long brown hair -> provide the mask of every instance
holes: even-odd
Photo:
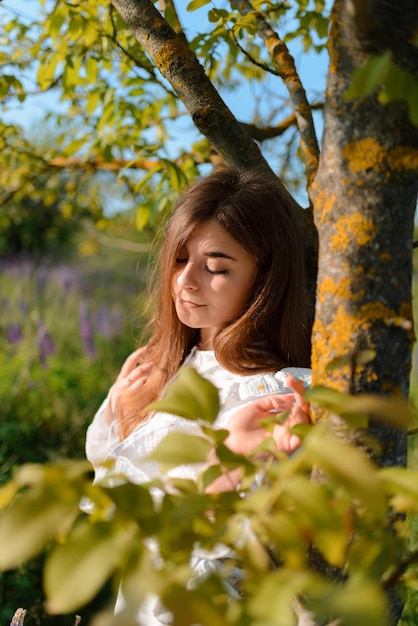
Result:
[[[139,392],[140,397],[132,397],[132,412],[120,419],[121,436],[126,437],[145,416],[141,411],[150,402],[160,398],[166,384],[176,373],[190,351],[199,341],[199,331],[188,327],[181,323],[176,314],[171,293],[172,276],[177,257],[185,244],[205,222],[213,218],[256,259],[257,268],[253,294],[248,307],[238,318],[227,323],[218,332],[214,340],[214,348],[217,359],[229,371],[246,375],[259,372],[279,370],[286,366],[305,366],[309,364],[309,335],[306,324],[306,303],[303,250],[296,203],[278,178],[260,170],[240,170],[225,168],[216,171],[200,179],[187,189],[170,218],[160,252],[159,279],[155,314],[152,321],[151,337],[147,345],[146,359],[156,363],[147,382]]]

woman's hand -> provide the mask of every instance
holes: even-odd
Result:
[[[148,361],[144,363],[141,362],[146,352],[146,346],[138,349],[129,356],[124,363],[109,394],[109,402],[105,416],[108,422],[126,415],[135,411],[134,400],[137,396],[140,389],[146,381],[154,365],[152,362]]]
[[[228,429],[230,433],[224,443],[234,452],[242,454],[248,454],[258,447],[269,434],[259,423],[261,419],[272,417],[272,413],[283,413],[289,410],[289,414],[283,425],[279,424],[275,425],[272,435],[277,449],[291,455],[300,445],[300,437],[288,431],[297,424],[309,423],[309,403],[303,398],[304,388],[303,384],[295,379],[292,375],[288,373],[287,378],[288,386],[294,392],[290,394],[273,394],[264,396],[237,412],[228,423]]]

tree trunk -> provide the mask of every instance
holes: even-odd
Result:
[[[414,215],[418,188],[418,128],[411,123],[405,103],[401,101],[381,104],[375,94],[361,100],[346,100],[345,95],[355,69],[361,66],[371,54],[381,53],[390,46],[397,65],[416,72],[417,50],[412,44],[418,21],[415,1],[402,0],[398,2],[337,0],[334,5],[330,40],[330,67],[328,79],[322,156],[313,187],[315,221],[319,238],[319,265],[315,321],[313,333],[313,382],[347,392],[350,384],[350,366],[326,372],[326,368],[334,358],[366,349],[373,349],[377,353],[373,361],[356,369],[355,391],[408,396],[412,346],[414,341],[411,289]],[[406,435],[371,421],[371,433],[381,442],[380,462],[386,465],[406,465]],[[321,410],[316,410],[315,419],[327,417]]]

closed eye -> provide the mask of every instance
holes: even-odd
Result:
[[[217,275],[224,274],[222,275],[228,274],[229,270],[226,269],[222,270],[212,270],[207,266],[205,266],[205,270],[210,274],[213,275]]]

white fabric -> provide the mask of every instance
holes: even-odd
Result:
[[[127,477],[131,482],[140,484],[162,476],[162,471],[157,463],[144,460],[170,431],[180,431],[198,435],[200,431],[199,423],[166,413],[155,413],[147,420],[139,425],[124,441],[120,441],[116,419],[108,423],[103,416],[109,401],[107,397],[88,428],[86,442],[86,455],[95,468],[96,482],[105,480],[109,475],[109,467],[101,465],[104,461],[113,460],[112,473],[121,474]],[[287,393],[291,392],[286,383],[286,374],[290,372],[305,385],[309,385],[311,371],[306,368],[289,367],[276,372],[249,375],[245,376],[231,373],[219,364],[213,351],[202,351],[194,349],[185,363],[196,369],[198,373],[211,382],[219,391],[221,409],[215,423],[215,428],[226,428],[229,420],[237,411],[262,396],[274,393]],[[143,605],[138,616],[138,625],[143,626],[158,626],[172,623],[158,598],[149,597]],[[213,569],[220,560],[228,557],[229,551],[225,546],[218,546],[222,554],[217,553],[201,555],[197,550],[192,559],[192,566],[197,577]],[[183,465],[167,473],[167,476],[195,479],[202,468],[198,465]],[[119,598],[118,605],[123,603]]]

